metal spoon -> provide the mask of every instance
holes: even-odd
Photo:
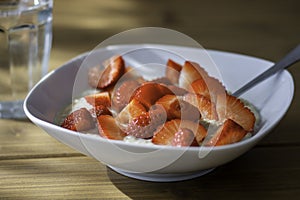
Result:
[[[283,69],[287,68],[295,63],[300,60],[300,45],[299,45],[291,51],[284,57],[270,68],[265,71],[253,79],[249,82],[233,93],[233,97],[234,96],[238,97],[239,96],[262,81],[273,75],[279,71],[283,70]]]

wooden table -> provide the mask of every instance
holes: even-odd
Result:
[[[131,179],[118,174],[97,161],[81,154],[60,143],[48,135],[29,121],[0,120],[0,199],[154,199],[281,199],[297,199],[300,195],[300,136],[299,131],[300,101],[299,84],[300,76],[300,62],[289,70],[294,77],[296,90],[294,100],[287,114],[277,127],[253,149],[239,158],[223,166],[217,168],[209,174],[192,180],[172,183],[157,183],[147,182]],[[233,0],[223,1],[219,0],[207,1],[173,1],[103,0],[68,1],[55,1],[53,28],[54,37],[50,65],[50,70],[58,67],[69,59],[83,52],[93,49],[98,43],[115,34],[128,29],[145,26],[154,26],[170,28],[179,31],[192,37],[206,48],[223,50],[247,54],[275,61],[277,60],[300,42],[300,2],[295,0],[275,1],[243,1]]]

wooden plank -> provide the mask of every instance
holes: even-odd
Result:
[[[5,159],[27,158],[40,157],[47,157],[51,156],[56,157],[76,155],[80,155],[80,154],[63,144],[51,137],[45,132],[35,125],[28,121],[2,120],[0,120],[0,160]]]
[[[109,183],[109,179],[105,176],[106,168],[98,163],[98,162],[85,157],[72,158],[74,159],[63,158],[33,159],[2,161],[0,170],[1,176],[0,196],[4,198],[6,197],[28,199],[32,198],[37,199],[49,198],[54,199],[66,198],[67,199],[75,198],[84,199],[89,196],[90,198],[96,194],[104,197],[107,196],[118,197],[122,196],[122,193],[117,193],[112,184],[105,184]]]
[[[88,199],[128,199],[181,199],[179,198],[192,199],[204,198],[213,199],[217,198],[228,199],[251,199],[255,198],[264,199],[280,199],[298,196],[300,193],[300,160],[299,153],[300,147],[275,148],[257,148],[252,150],[241,157],[225,165],[215,169],[213,172],[202,177],[187,181],[170,183],[157,183],[141,181],[125,177],[111,170],[95,160],[84,156],[69,158],[18,159],[16,160],[0,160],[0,197],[4,198],[19,199]]]

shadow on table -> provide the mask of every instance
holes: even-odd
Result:
[[[119,190],[132,199],[189,199],[214,199],[218,198],[223,199],[261,199],[284,198],[291,197],[299,192],[296,187],[298,180],[297,175],[300,169],[295,171],[293,166],[298,166],[299,159],[293,159],[296,154],[296,152],[289,156],[284,157],[285,151],[280,150],[269,150],[265,148],[255,148],[241,157],[232,162],[220,167],[205,175],[197,178],[185,181],[166,183],[159,183],[143,181],[129,178],[119,174],[107,167],[107,174],[111,181]],[[279,163],[277,157],[282,158]]]

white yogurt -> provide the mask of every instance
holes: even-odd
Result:
[[[85,98],[78,98],[80,99],[76,99],[73,104],[72,107],[71,112],[73,112],[82,108],[87,108],[85,109],[89,110],[93,108],[93,106],[87,102]]]
[[[150,139],[147,139],[137,138],[133,136],[126,136],[123,140],[124,142],[131,143],[146,145],[154,145]]]

